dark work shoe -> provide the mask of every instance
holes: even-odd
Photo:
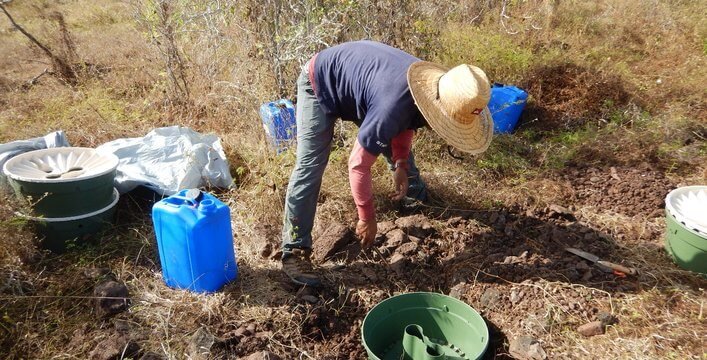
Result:
[[[309,252],[301,249],[293,249],[292,252],[283,256],[282,264],[282,268],[284,272],[294,283],[306,286],[317,287],[321,285],[321,281],[319,277],[313,269],[309,255]]]

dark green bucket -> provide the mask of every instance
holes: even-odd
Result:
[[[486,351],[489,340],[488,328],[482,317],[466,303],[451,297],[435,293],[418,292],[399,295],[385,300],[374,307],[364,319],[361,332],[364,346],[370,360],[447,360],[480,359]]]
[[[119,196],[118,191],[114,189],[112,195],[112,199],[108,206],[93,212],[77,216],[58,218],[48,218],[26,217],[35,227],[40,238],[40,245],[44,248],[57,253],[62,253],[72,246],[84,244],[93,235],[99,232],[107,226],[112,224]]]
[[[4,166],[4,172],[15,192],[24,203],[25,213],[35,217],[58,218],[77,216],[94,212],[111,204],[118,158],[111,154],[100,154],[90,148],[53,148],[29,152],[12,158]]]

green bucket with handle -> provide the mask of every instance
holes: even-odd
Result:
[[[675,263],[684,269],[703,274],[707,274],[707,186],[690,186],[678,188],[672,191],[666,196],[666,227],[665,248]]]
[[[392,297],[383,301],[370,310],[363,322],[361,331],[363,343],[368,355],[369,360],[455,360],[480,359],[486,351],[489,340],[488,328],[483,318],[472,308],[464,302],[448,296],[436,293],[418,292],[404,294]]]

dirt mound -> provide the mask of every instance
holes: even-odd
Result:
[[[569,200],[574,203],[599,207],[629,216],[638,216],[657,217],[661,216],[665,206],[664,199],[668,192],[674,188],[674,184],[661,173],[654,170],[647,165],[635,168],[617,168],[613,167],[600,169],[596,168],[568,169],[562,177],[571,183],[574,191]]]
[[[523,114],[523,122],[532,126],[543,130],[572,129],[580,127],[589,121],[605,117],[607,111],[612,107],[619,107],[627,104],[631,98],[629,94],[625,89],[622,81],[616,76],[610,76],[594,69],[585,68],[575,64],[564,63],[547,66],[540,66],[530,70],[521,86],[529,93],[531,100]]]

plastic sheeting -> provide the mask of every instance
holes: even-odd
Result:
[[[122,194],[142,185],[162,195],[172,195],[182,189],[202,187],[212,187],[227,188],[231,186],[233,180],[229,170],[229,166],[219,138],[215,134],[204,135],[185,127],[173,126],[151,130],[145,137],[113,140],[98,147],[96,151],[115,154],[120,160],[115,181],[117,190]]]
[[[31,151],[49,148],[62,147],[66,147],[70,146],[67,138],[64,132],[60,130],[48,134],[44,136],[25,140],[19,140],[4,144],[0,144],[0,187],[7,187],[8,185],[7,180],[2,169],[4,169],[4,164],[11,158],[17,155]]]

